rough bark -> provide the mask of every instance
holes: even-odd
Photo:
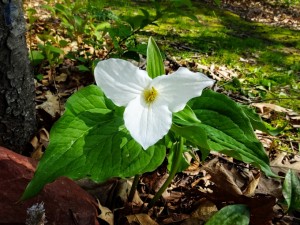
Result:
[[[34,81],[32,72],[30,68],[30,64],[28,56],[28,50],[26,46],[26,40],[25,36],[26,30],[26,25],[23,12],[21,0],[0,0],[0,145],[11,149],[17,152],[22,152],[30,139],[36,128],[36,122],[34,96],[35,96],[34,87]]]

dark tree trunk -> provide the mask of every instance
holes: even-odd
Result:
[[[26,27],[21,0],[0,0],[0,145],[7,147],[19,153],[23,151],[26,145],[35,131],[36,127],[35,107],[34,98],[34,81],[32,72],[30,68],[30,63],[28,57],[28,50],[26,46],[26,38],[25,40]]]

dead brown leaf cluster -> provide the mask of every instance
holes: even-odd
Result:
[[[272,25],[283,27],[287,27],[292,29],[299,30],[300,28],[300,9],[296,7],[285,7],[281,5],[277,5],[275,1],[249,0],[226,0],[222,2],[222,7],[240,15],[242,17],[250,21],[254,21]]]

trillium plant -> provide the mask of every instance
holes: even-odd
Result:
[[[140,69],[127,61],[119,59],[109,59],[98,63],[95,69],[95,77],[97,85],[101,88],[106,96],[113,101],[114,105],[126,107],[123,115],[125,126],[128,130],[135,141],[136,141],[146,150],[151,146],[155,144],[167,134],[171,127],[172,121],[172,113],[183,110],[189,100],[197,96],[201,95],[203,89],[214,84],[213,80],[200,73],[194,73],[185,68],[181,68],[173,74],[157,76],[153,80],[146,71]]]
[[[50,143],[37,167],[34,177],[28,185],[21,199],[25,200],[34,196],[47,184],[62,176],[66,176],[73,179],[88,178],[96,182],[103,182],[112,177],[129,178],[134,176],[136,181],[141,174],[155,170],[167,158],[168,162],[169,178],[148,205],[149,209],[160,196],[174,178],[175,174],[186,169],[189,165],[185,156],[197,150],[203,161],[207,157],[210,151],[216,151],[251,164],[261,170],[268,176],[275,176],[270,169],[268,158],[262,145],[255,136],[254,129],[270,132],[255,112],[248,108],[236,103],[224,95],[210,90],[215,81],[198,72],[192,72],[185,68],[179,68],[176,72],[166,75],[161,54],[153,38],[149,38],[147,53],[147,64],[146,71],[139,68],[126,60],[118,59],[111,59],[100,61],[95,68],[94,73],[96,84],[83,88],[71,96],[66,103],[66,110],[64,114],[53,126],[50,133]]]

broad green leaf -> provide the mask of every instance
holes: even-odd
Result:
[[[218,151],[228,155],[244,162],[253,164],[258,167],[268,176],[276,176],[271,170],[269,166],[269,160],[261,143],[257,139],[255,135],[249,119],[244,113],[240,106],[228,97],[222,94],[214,92],[210,90],[205,90],[201,96],[191,101],[192,106],[191,106],[197,118],[202,122],[196,126],[201,128],[203,132],[207,134],[207,142],[210,150]]]
[[[178,7],[182,7],[186,6],[190,8],[191,6],[192,8],[192,4],[191,0],[171,0],[171,1],[174,5],[174,6],[178,8]]]
[[[82,89],[76,93],[67,101],[65,114],[57,121],[51,130],[50,135],[50,143],[43,156],[39,164],[35,174],[22,196],[22,200],[28,199],[34,196],[42,189],[44,185],[53,181],[60,176],[66,176],[72,179],[78,179],[87,177],[97,182],[102,182],[112,177],[129,177],[151,171],[155,170],[163,161],[166,153],[165,147],[160,145],[152,146],[146,151],[136,142],[132,138],[127,130],[125,129],[122,115],[123,109],[115,106],[111,106],[111,101],[106,99],[101,90],[96,86],[93,85]]]
[[[44,74],[39,73],[38,75],[35,75],[35,78],[40,81],[44,79]]]
[[[44,48],[46,48],[50,51],[54,53],[60,54],[59,55],[64,53],[65,52],[61,49],[57,47],[50,45],[48,45]]]
[[[95,30],[99,31],[103,30],[107,28],[110,28],[111,26],[111,24],[105,21],[106,22],[102,22],[96,25],[96,29]]]
[[[202,128],[196,126],[199,124],[201,124],[201,122],[197,117],[192,109],[187,105],[184,109],[178,112],[173,114],[173,124],[171,128],[171,130],[177,134],[178,135],[183,137],[187,140],[194,145],[195,145],[201,150],[202,156],[202,160],[206,160],[205,159],[209,154],[210,153],[209,146],[207,142],[207,136],[205,132]]]
[[[39,18],[35,15],[37,14],[37,10],[32,8],[30,8],[26,10],[26,14],[27,14],[29,20],[29,24],[32,25],[33,25],[33,23]]]
[[[146,67],[149,76],[152,78],[165,74],[165,71],[162,57],[159,49],[156,43],[152,37],[150,37],[148,42],[147,53],[147,69]]]
[[[287,204],[288,208],[287,211],[296,210],[300,210],[300,180],[298,176],[293,171],[289,170],[285,177],[285,179],[283,185],[283,195]]]
[[[214,0],[214,1],[220,8],[221,4],[221,0]]]
[[[280,132],[284,130],[288,123],[280,127],[276,128],[274,128],[270,125],[262,120],[260,116],[251,108],[247,106],[243,105],[240,105],[241,108],[248,118],[249,118],[254,130],[259,130],[267,133],[274,136],[278,135]]]
[[[206,225],[248,225],[250,221],[250,213],[246,205],[230,205],[226,206],[220,210],[209,219],[205,224]]]
[[[76,67],[80,70],[79,71],[85,72],[89,72],[91,70],[89,68],[83,65],[79,65]]]
[[[37,65],[41,63],[45,58],[42,52],[41,51],[37,51],[33,50],[34,51],[31,51],[29,55],[32,65],[36,66]]]
[[[147,10],[140,8],[140,9],[146,18],[149,18],[150,16],[149,12]]]
[[[55,8],[51,5],[52,6],[44,4],[40,6],[42,7],[41,8],[48,10],[52,15],[55,15]]]
[[[126,19],[124,18],[127,23],[129,23],[134,30],[141,29],[150,24],[151,24],[152,20],[150,20],[149,15],[150,14],[144,13],[148,11],[141,9],[144,15],[137,15],[133,17],[126,18]]]
[[[140,57],[138,53],[135,51],[127,51],[122,54],[122,58],[132,59],[136,61],[140,61]]]
[[[204,129],[196,125],[194,126],[179,126],[175,124],[173,124],[171,128],[172,131],[178,135],[183,137],[192,144],[198,147],[202,154],[202,156],[201,160],[205,160],[205,158],[209,155],[210,151],[210,147],[208,143],[207,135]]]
[[[29,13],[29,17],[30,16],[37,14],[37,10],[33,8],[28,8],[26,11],[28,15]]]
[[[130,48],[131,51],[134,51],[145,56],[146,56],[147,52],[147,44],[139,44],[134,47],[135,48]]]
[[[60,40],[59,42],[59,46],[62,48],[66,47],[67,45],[68,47],[69,42],[65,40]]]
[[[184,125],[193,126],[201,122],[197,117],[192,109],[187,105],[186,106],[183,110],[182,110],[178,112],[173,114],[173,120],[171,120],[175,123],[179,123],[177,124]]]
[[[46,43],[46,46],[43,45],[45,44],[39,43],[37,44],[39,48],[40,49],[42,50],[47,47],[49,41],[53,42],[54,43],[56,42],[55,38],[53,36],[46,33],[44,34],[39,34],[37,35],[42,42]]]

